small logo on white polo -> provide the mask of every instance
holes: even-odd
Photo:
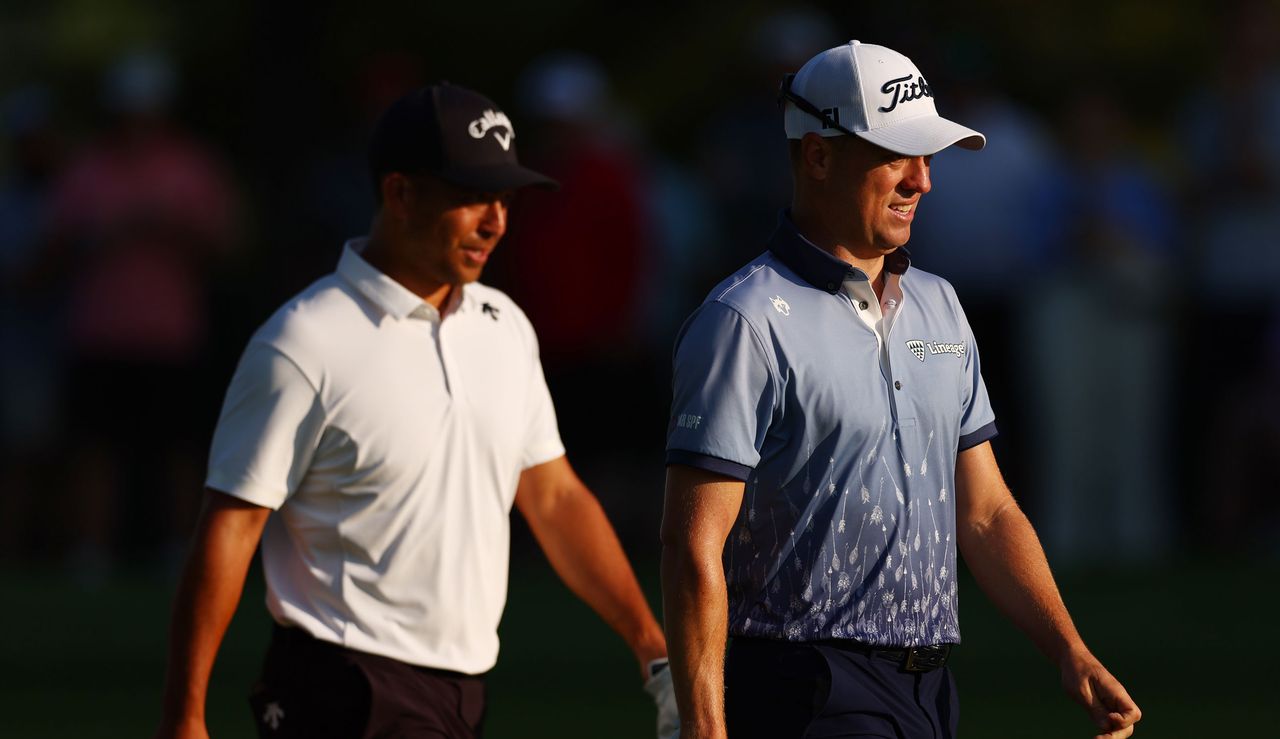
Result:
[[[918,360],[922,362],[925,361],[925,346],[923,340],[910,340],[905,343],[907,347]]]
[[[277,730],[281,721],[284,717],[285,713],[278,703],[273,701],[267,705],[262,720],[266,724],[273,730]]]
[[[677,419],[677,426],[680,428],[695,430],[699,427],[702,419],[702,415],[686,414],[680,414]]]
[[[493,131],[494,137],[504,150],[509,150],[514,134],[512,125],[508,117],[503,112],[486,109],[481,117],[471,122],[467,129],[470,136],[476,139],[482,139],[488,132]]]
[[[779,296],[776,296],[770,299],[775,309],[784,315],[790,315],[790,306],[784,299]]]

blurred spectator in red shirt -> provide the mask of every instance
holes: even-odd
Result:
[[[517,142],[522,156],[562,184],[559,192],[523,192],[515,205],[510,232],[502,248],[511,281],[508,289],[530,317],[538,333],[543,359],[550,374],[577,361],[616,351],[627,343],[618,339],[633,328],[635,298],[647,240],[641,202],[641,172],[623,133],[610,117],[608,83],[602,68],[590,58],[574,54],[559,54],[535,62],[519,79],[519,100],[524,116],[517,124]]]
[[[613,107],[606,73],[594,59],[575,53],[556,53],[533,62],[518,79],[516,136],[521,158],[562,184],[556,192],[522,192],[513,205],[510,228],[498,253],[494,281],[524,308],[537,332],[546,375],[568,444],[588,458],[633,444],[626,430],[604,436],[597,431],[598,391],[621,384],[635,387],[644,384],[643,345],[634,339],[638,332],[637,301],[645,275],[649,238],[644,211],[644,181],[630,133]],[[620,418],[631,412],[628,408],[615,408]]]

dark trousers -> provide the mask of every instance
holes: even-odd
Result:
[[[476,739],[481,737],[485,706],[484,677],[414,666],[389,658],[357,651],[315,639],[300,629],[276,626],[261,675],[249,698],[259,737],[278,739]]]
[[[727,728],[730,739],[815,739],[869,737],[896,739],[953,739],[956,735],[959,712],[954,679],[946,667],[926,672],[905,672],[897,661],[828,643],[794,643],[770,640],[737,638],[729,647],[725,667]]]

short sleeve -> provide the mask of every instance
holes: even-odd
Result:
[[[275,348],[260,342],[251,342],[242,357],[229,387],[213,438],[206,486],[263,507],[277,508],[297,489],[310,464],[324,429],[324,412],[315,388],[295,363]]]
[[[521,459],[521,469],[526,469],[552,460],[564,455],[565,451],[559,432],[554,407],[538,354],[536,338],[534,338],[531,376],[529,383],[529,412],[524,447]]]
[[[975,446],[996,436],[995,417],[980,370],[980,358],[976,340],[966,319],[964,325],[967,347],[965,354],[962,394],[962,409],[958,447],[958,452]]]
[[[667,464],[685,464],[744,480],[760,461],[760,453],[776,405],[777,387],[764,348],[755,331],[739,312],[721,303],[713,302],[702,305],[688,320],[677,339],[673,370],[673,400],[667,440]]]

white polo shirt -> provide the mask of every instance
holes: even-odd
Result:
[[[543,377],[535,334],[525,315],[505,294],[481,284],[467,284],[441,313],[359,257],[364,240],[348,242],[337,269],[285,304],[253,335],[231,383],[213,440],[207,486],[273,510],[262,541],[268,608],[277,621],[304,629],[319,639],[410,663],[472,674],[491,669],[498,654],[497,626],[505,603],[509,560],[509,516],[521,470],[563,456],[552,403]]]

